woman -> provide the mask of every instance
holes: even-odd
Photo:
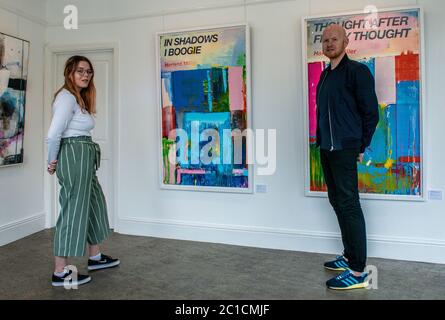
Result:
[[[61,188],[59,198],[61,210],[57,222],[54,240],[55,269],[52,279],[52,286],[79,285],[92,281],[90,276],[78,274],[73,274],[67,265],[67,257],[84,256],[87,243],[89,253],[88,270],[96,270],[118,266],[120,261],[100,253],[99,244],[106,239],[110,232],[105,198],[95,172],[98,168],[100,163],[100,146],[92,141],[90,131],[96,126],[93,116],[96,112],[95,105],[96,92],[93,79],[94,73],[92,63],[84,56],[73,56],[67,60],[64,71],[65,83],[55,94],[53,105],[53,116],[47,138],[48,148],[48,164],[47,171],[52,175],[55,171]]]

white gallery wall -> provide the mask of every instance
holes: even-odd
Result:
[[[43,57],[46,32],[46,10],[44,1],[22,0],[0,0],[0,32],[30,41],[29,60],[29,71],[27,85],[25,117],[24,163],[17,166],[4,167],[0,168],[0,246],[43,229],[45,225],[44,192],[43,188],[44,166],[42,142],[44,138],[43,133]]]
[[[117,42],[119,46],[118,95],[118,140],[117,205],[118,221],[116,230],[121,233],[295,250],[336,253],[342,249],[336,218],[326,198],[304,197],[304,148],[305,144],[301,44],[301,19],[306,16],[364,9],[368,1],[330,1],[326,0],[286,1],[181,1],[177,0],[163,1],[71,1],[49,0],[47,4],[48,19],[47,40],[51,45]],[[156,78],[156,32],[169,30],[232,23],[247,22],[251,29],[251,60],[253,125],[255,129],[277,129],[277,167],[274,176],[255,176],[255,184],[267,184],[267,194],[232,194],[161,190],[158,184],[158,126]],[[367,222],[369,256],[445,263],[445,201],[414,202],[363,200],[362,204]],[[430,188],[445,190],[445,170],[442,164],[445,153],[441,136],[445,114],[439,77],[445,72],[441,57],[445,55],[444,41],[439,41],[445,5],[441,0],[408,1],[395,0],[385,1],[373,1],[377,7],[423,5],[425,10],[426,82],[425,135],[428,183]],[[67,3],[78,6],[80,25],[78,30],[63,30],[63,8]]]
[[[326,198],[304,197],[304,149],[305,145],[302,64],[301,19],[306,16],[360,10],[370,3],[366,1],[290,0],[228,0],[170,0],[166,1],[110,0],[46,0],[47,17],[46,40],[49,46],[118,43],[118,86],[117,119],[118,147],[116,181],[117,232],[129,234],[326,253],[339,253],[342,247],[336,218]],[[160,31],[235,23],[247,22],[251,29],[252,116],[254,129],[277,129],[277,167],[274,176],[255,176],[255,184],[267,184],[267,193],[237,194],[161,190],[158,184],[158,124],[156,78],[156,33]],[[445,263],[445,204],[443,200],[417,202],[361,200],[367,223],[369,256],[377,257]],[[444,73],[443,58],[445,51],[442,30],[442,22],[445,11],[445,3],[440,0],[379,0],[371,3],[378,7],[423,5],[425,14],[425,85],[426,99],[425,114],[426,174],[429,189],[445,190],[445,169],[442,164],[445,153],[442,140],[444,112],[440,77]],[[42,143],[44,136],[41,96],[42,89],[35,93],[36,107],[26,117],[25,166],[0,171],[1,193],[9,207],[6,222],[44,211],[42,189],[30,187],[43,184],[43,164]],[[62,23],[64,18],[63,7],[73,3],[79,10],[79,30],[64,30]],[[31,63],[31,76],[41,77],[43,56],[37,56]],[[41,28],[31,28],[33,38]],[[33,42],[43,44],[42,39],[29,38]],[[28,190],[26,201],[19,194]],[[4,186],[4,177],[9,180],[8,187]],[[18,200],[20,204],[13,204],[11,199]],[[9,191],[11,184],[17,187]]]

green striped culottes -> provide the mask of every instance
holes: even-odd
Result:
[[[93,245],[101,243],[110,233],[105,197],[96,175],[96,171],[100,164],[100,147],[87,136],[62,138],[56,169],[58,180],[61,188],[59,197],[60,207],[60,214],[57,221],[54,242],[54,255],[62,257],[85,256],[86,243]]]

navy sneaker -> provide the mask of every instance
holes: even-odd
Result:
[[[343,271],[349,268],[349,264],[348,263],[345,259],[343,255],[339,256],[337,256],[335,260],[326,262],[324,263],[324,267],[329,270],[338,271]]]
[[[109,256],[102,254],[101,255],[101,259],[97,261],[95,260],[88,259],[88,270],[92,271],[102,269],[115,267],[119,265],[120,264],[120,260],[118,259],[114,259]]]
[[[339,275],[327,281],[326,284],[328,288],[338,290],[345,290],[362,288],[366,288],[368,285],[367,276],[369,275],[366,273],[362,273],[365,275],[359,276],[355,276],[351,270],[348,269]]]
[[[52,286],[58,287],[67,285],[68,286],[75,286],[85,284],[91,281],[91,277],[87,275],[78,274],[74,274],[72,270],[66,270],[64,276],[60,277],[57,276],[53,274],[52,277]]]

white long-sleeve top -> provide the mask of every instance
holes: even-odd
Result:
[[[95,124],[94,118],[87,112],[84,113],[77,102],[75,96],[67,90],[65,89],[59,92],[54,101],[52,108],[52,112],[53,114],[51,124],[48,132],[46,141],[48,146],[48,163],[57,159],[60,147],[61,138],[81,136],[91,136],[91,130],[94,128]]]

